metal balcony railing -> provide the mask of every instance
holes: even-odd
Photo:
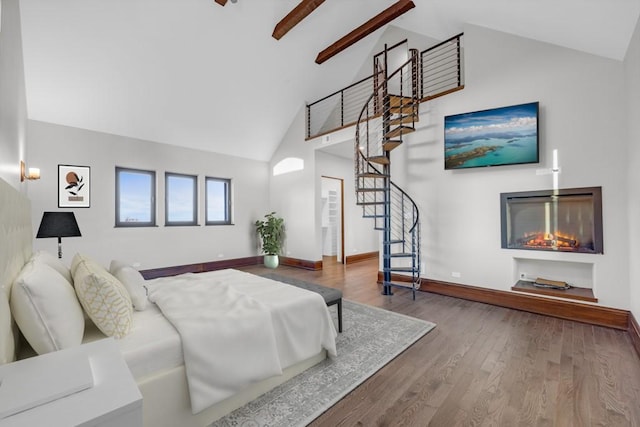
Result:
[[[377,71],[371,75],[306,106],[306,138],[311,139],[356,123],[362,107],[383,77],[383,71]],[[462,64],[463,56],[463,34],[461,33],[421,52],[417,75],[417,93],[412,94],[421,102],[441,96],[463,88],[464,84],[463,68]],[[374,114],[370,117],[378,117]],[[376,112],[379,107],[375,106]],[[392,48],[404,43],[402,42]]]

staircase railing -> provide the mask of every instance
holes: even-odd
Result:
[[[425,50],[421,52],[420,56],[421,60],[420,75],[420,96],[422,102],[446,94],[463,87],[462,62],[462,38],[463,34],[461,33]]]
[[[307,126],[306,133],[307,138],[316,137],[334,131],[343,127],[354,125],[357,121],[358,115],[362,104],[370,93],[376,79],[376,73],[371,75],[306,106],[306,122]]]
[[[390,151],[402,144],[404,135],[415,129],[415,122],[418,117],[418,84],[417,73],[419,57],[417,50],[411,50],[410,58],[396,70],[378,84],[363,106],[356,127],[356,139],[354,160],[355,186],[357,203],[363,207],[363,217],[374,218],[375,228],[383,232],[383,293],[390,296],[392,286],[411,287],[415,300],[415,291],[420,287],[420,230],[419,211],[417,205],[405,191],[391,181]],[[411,284],[392,281],[392,272],[398,272],[410,276]]]
[[[371,93],[383,78],[381,72],[377,71],[371,75],[323,98],[307,105],[306,138],[310,139],[356,123],[361,107]],[[462,63],[463,59],[463,34],[461,33],[421,52],[416,77],[419,87],[417,95],[420,103],[464,88],[464,80]]]

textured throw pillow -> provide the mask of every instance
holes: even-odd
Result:
[[[147,297],[146,290],[144,287],[144,278],[135,268],[120,261],[113,260],[110,265],[110,273],[112,274],[124,285],[128,292],[132,302],[133,306],[136,310],[141,311],[145,309],[147,305]]]
[[[41,262],[46,264],[51,267],[57,271],[71,284],[73,283],[72,280],[71,272],[61,260],[52,254],[48,252],[44,251],[37,251],[32,257],[35,262]]]
[[[91,258],[83,254],[77,253],[76,253],[72,259],[71,265],[70,267],[70,271],[72,278],[72,280],[77,268],[80,264],[82,262],[88,262],[95,265],[97,268],[101,267],[100,265]]]
[[[14,282],[12,288],[10,302],[11,310],[18,326],[29,343],[38,354],[47,353],[81,344],[84,330],[84,318],[83,313],[72,286],[61,274],[46,264],[32,261],[26,264]]]
[[[73,275],[75,289],[81,304],[89,317],[105,335],[117,338],[121,338],[128,334],[132,325],[132,302],[123,284],[100,265],[88,259],[83,259],[82,255],[76,255],[78,258]]]
[[[78,253],[76,253],[72,259],[72,261],[70,267],[70,272],[72,276],[72,281],[74,275],[77,268],[80,263],[81,262],[85,260],[84,256]]]

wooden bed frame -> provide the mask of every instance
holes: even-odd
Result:
[[[144,425],[149,427],[174,426],[188,427],[205,426],[234,410],[325,359],[327,352],[323,350],[318,354],[284,370],[283,374],[260,382],[245,390],[195,415],[192,414],[184,365],[135,380],[143,396]],[[32,254],[33,235],[31,221],[31,208],[29,200],[0,178],[0,252],[0,352],[0,364],[12,362],[18,355],[33,355],[32,351],[17,351],[17,340],[19,333],[11,316],[8,304],[12,283]],[[100,339],[100,335],[93,334],[89,340]]]

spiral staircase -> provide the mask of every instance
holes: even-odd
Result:
[[[379,57],[375,65],[380,82],[375,84],[373,91],[362,108],[356,124],[355,153],[355,185],[357,204],[363,207],[363,217],[374,219],[375,229],[382,231],[383,263],[383,295],[393,295],[392,287],[410,288],[414,300],[416,290],[420,288],[420,270],[421,266],[420,241],[420,218],[418,206],[408,194],[391,180],[391,152],[402,145],[406,135],[414,131],[418,120],[419,104],[418,88],[419,52],[413,48],[409,50],[409,59],[398,68],[389,72],[387,68],[386,46],[384,54]]]

